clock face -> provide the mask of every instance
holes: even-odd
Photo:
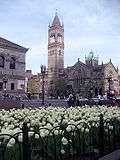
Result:
[[[55,41],[55,37],[53,36],[51,37],[50,38],[50,43],[54,43]]]

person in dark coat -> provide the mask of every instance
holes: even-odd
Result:
[[[71,94],[70,94],[68,98],[68,106],[70,107],[75,105],[75,95]]]

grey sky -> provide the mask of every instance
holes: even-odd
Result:
[[[58,15],[61,21],[64,22],[65,32],[65,66],[69,66],[74,64],[77,60],[78,56],[83,62],[85,57],[92,49],[98,56],[99,54],[100,64],[102,60],[105,62],[109,61],[109,58],[111,58],[113,63],[120,68],[119,62],[120,56],[120,1],[118,0],[11,0],[6,0],[4,1],[0,0],[0,36],[24,46],[30,48],[26,55],[27,69],[32,69],[33,73],[40,72],[40,64],[47,64],[47,36],[48,26],[52,21],[54,17],[56,8],[58,11]]]

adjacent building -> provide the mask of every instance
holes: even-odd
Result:
[[[5,39],[0,37],[0,94],[2,95],[6,93],[12,95],[22,94],[25,93],[25,59],[26,53],[28,50],[28,49],[16,44]]]
[[[41,73],[40,73],[33,75],[31,70],[26,70],[26,85],[27,83],[26,88],[26,92],[30,93],[30,94],[34,95],[34,98],[38,98],[42,97],[42,90],[43,78]],[[44,76],[44,87],[45,93],[47,96],[48,81],[48,76],[47,71]]]
[[[78,93],[82,96],[80,97],[94,97],[98,95],[103,95],[113,93],[111,94],[119,95],[119,75],[117,67],[116,69],[115,67],[111,61],[111,58],[110,61],[108,63],[104,64],[103,63],[99,65],[99,61],[98,56],[94,56],[96,55],[91,51],[87,57],[85,57],[85,61],[84,63],[79,60],[81,59],[78,59],[78,62],[74,63],[76,64],[72,66],[65,69],[66,80],[73,90],[73,91]]]

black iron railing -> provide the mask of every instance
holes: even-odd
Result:
[[[92,121],[87,124],[83,122],[82,122],[78,124],[66,124],[65,122],[63,126],[63,124],[55,127],[51,129],[45,128],[38,128],[37,126],[31,130],[27,125],[27,123],[23,123],[23,126],[21,132],[14,134],[16,135],[11,136],[8,134],[4,134],[0,135],[0,160],[40,160],[93,160],[97,160],[98,158],[103,156],[119,148],[120,148],[120,123],[118,120],[114,119],[110,122],[109,119],[104,120],[104,118],[102,114],[101,114],[98,122],[94,121]],[[20,137],[22,133],[22,138],[20,141]],[[10,143],[10,142],[12,138],[12,143]]]

